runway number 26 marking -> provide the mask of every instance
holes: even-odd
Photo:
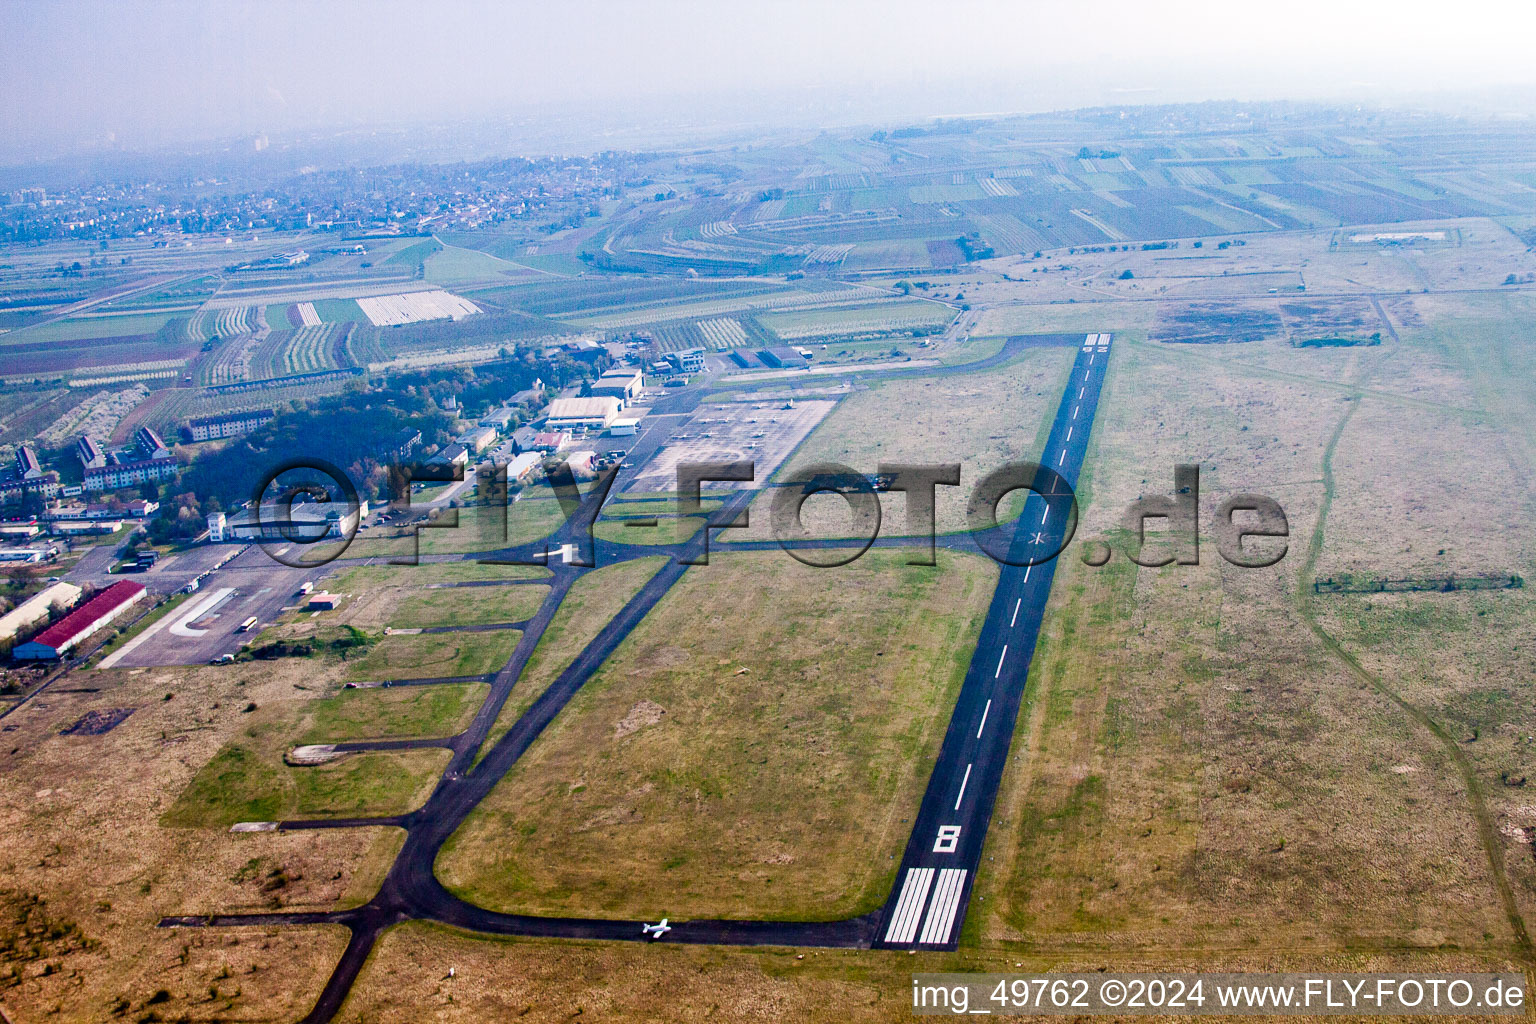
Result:
[[[938,853],[953,853],[957,848],[962,827],[957,825],[946,825],[939,828],[936,840],[931,852]]]

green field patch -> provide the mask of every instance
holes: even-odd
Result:
[[[476,633],[415,634],[385,636],[376,642],[364,658],[349,662],[347,679],[385,681],[396,679],[481,675],[498,670],[507,662],[521,634],[516,629]]]
[[[353,299],[341,299],[330,298],[313,300],[316,312],[324,323],[370,322]]]
[[[447,285],[454,285],[504,277],[509,273],[527,273],[517,266],[480,251],[453,246],[440,249],[425,260],[425,273],[427,281]]]
[[[326,588],[341,593],[354,592],[363,588],[384,587],[427,586],[444,583],[522,579],[546,579],[552,574],[546,569],[535,566],[508,566],[488,565],[473,561],[431,562],[408,566],[361,566],[345,569],[326,583]]]
[[[593,532],[598,539],[619,543],[651,545],[666,545],[680,543],[692,537],[705,522],[702,516],[673,517],[658,516],[655,527],[632,526],[624,519],[601,519],[594,525]]]
[[[391,624],[401,628],[482,625],[526,620],[534,614],[548,593],[548,587],[536,585],[477,588],[451,588],[413,592],[398,602],[391,616]]]
[[[318,744],[384,738],[419,738],[452,736],[465,727],[489,692],[487,684],[446,684],[418,687],[343,689],[336,696],[310,702],[308,727],[297,743]]]
[[[267,305],[264,311],[264,317],[269,327],[273,330],[282,330],[286,329],[295,330],[303,326],[302,322],[294,322],[299,319],[290,313],[292,306],[286,303]]]
[[[450,756],[448,750],[421,750],[354,754],[325,765],[298,768],[285,764],[282,757],[298,735],[308,714],[302,702],[286,702],[281,706],[254,712],[251,720],[201,769],[160,821],[167,827],[227,828],[237,822],[331,817],[398,814],[406,812],[424,800]]]
[[[171,314],[138,314],[126,313],[121,315],[69,318],[10,332],[0,342],[35,343],[40,342],[86,340],[109,337],[127,337],[156,334],[171,318]]]

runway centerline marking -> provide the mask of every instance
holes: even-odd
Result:
[[[1043,525],[1046,523],[1050,509],[1048,504],[1042,515],[1041,524]]]
[[[1077,417],[1080,406],[1074,405],[1072,417],[1075,420]]]
[[[994,678],[998,678],[1009,646],[1005,644],[1002,649],[994,676]]]
[[[1018,613],[1022,602],[1022,598],[1016,599],[1016,604],[1010,623],[1010,628],[1013,628],[1016,624]]]
[[[963,799],[964,793],[973,767],[973,763],[968,763],[959,790],[954,806],[954,810],[958,810]]]
[[[1028,582],[1030,573],[1032,569],[1032,564],[1026,566],[1025,574],[1023,578],[1023,582]]]
[[[1070,424],[1066,437],[1065,441],[1070,441],[1073,433],[1073,428]]]
[[[992,700],[988,699],[984,707],[983,716],[982,714],[976,735],[979,739],[984,729],[989,712]]]

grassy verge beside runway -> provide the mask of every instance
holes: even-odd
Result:
[[[378,587],[425,587],[441,584],[526,579],[546,579],[552,574],[545,568],[534,566],[510,566],[488,565],[473,561],[455,561],[402,566],[379,565],[354,567],[341,570],[334,578],[325,581],[325,589],[341,593],[351,593]]]
[[[493,726],[481,755],[497,741],[601,630],[666,562],[665,556],[654,556],[605,566],[583,576],[572,585],[521,673],[511,694]]]
[[[375,632],[387,627],[410,629],[446,626],[469,626],[522,621],[531,616],[547,594],[549,588],[540,584],[497,587],[461,587],[441,588],[370,586],[366,584],[349,593],[352,597],[334,612],[323,612],[314,619],[318,625],[344,624]]]
[[[704,518],[695,516],[677,517],[657,517],[656,525],[648,527],[628,525],[623,519],[601,519],[594,525],[593,532],[598,539],[619,543],[652,545],[666,545],[680,543],[692,537],[704,523]]]
[[[450,888],[483,906],[534,913],[835,919],[868,910],[884,898],[993,590],[997,567],[985,557],[940,552],[937,567],[906,566],[906,551],[875,551],[842,570],[816,570],[775,551],[713,555],[710,564],[689,571],[450,840],[438,862],[439,875]]]

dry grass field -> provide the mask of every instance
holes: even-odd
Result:
[[[238,908],[327,908],[351,898],[377,869],[376,845],[394,843],[383,829],[234,837],[222,829],[171,828],[162,818],[200,770],[250,723],[249,703],[265,708],[302,703],[317,690],[305,665],[262,665],[90,672],[89,692],[52,693],[7,719],[0,812],[7,838],[0,895],[7,921],[44,925],[36,956],[8,959],[1,998],[12,1021],[138,1019],[147,1015],[292,1020],[302,1016],[345,943],[345,933],[322,929],[192,933],[158,929],[154,924],[164,915]],[[123,724],[100,736],[60,736],[60,731],[91,710],[135,708]],[[165,1001],[149,1004],[163,988]]]
[[[1254,490],[1278,498],[1290,518],[1289,556],[1272,569],[1237,569],[1218,559],[1207,517],[1201,566],[1134,567],[1120,550],[1104,569],[1068,559],[1059,575],[988,850],[1004,868],[981,878],[984,911],[968,920],[968,938],[985,946],[1041,950],[1170,952],[1245,949],[1265,953],[1459,949],[1462,956],[1519,954],[1533,895],[1530,800],[1521,798],[1528,751],[1519,726],[1530,721],[1530,628],[1525,590],[1454,594],[1312,595],[1311,578],[1342,570],[1387,575],[1524,570],[1531,552],[1512,524],[1530,521],[1528,387],[1486,387],[1526,351],[1528,331],[1512,317],[1474,325],[1440,319],[1430,303],[1415,303],[1419,326],[1399,328],[1403,341],[1369,349],[1297,352],[1291,367],[1274,350],[1255,360],[1252,346],[1184,347],[1132,342],[1118,350],[1089,458],[1083,537],[1104,536],[1123,549],[1120,513],[1140,493],[1169,493],[1173,462],[1199,462],[1205,516],[1229,493]]]
[[[721,556],[689,571],[457,833],[439,859],[439,874],[452,889],[483,905],[528,912],[618,915],[836,918],[861,913],[883,900],[934,755],[991,593],[996,567],[981,556],[943,554],[936,568],[903,566],[900,552],[878,552],[843,570],[815,570],[772,551]]]
[[[941,534],[966,529],[965,508],[972,487],[982,476],[1009,461],[1037,458],[1071,365],[1073,350],[1066,347],[1028,350],[1020,358],[998,369],[952,376],[888,381],[846,397],[802,444],[779,477],[786,478],[816,463],[835,462],[864,474],[875,474],[880,463],[960,463],[961,486],[936,489],[936,523]],[[851,536],[853,523],[844,499],[831,495],[814,495],[806,501],[801,515],[808,533],[820,537]],[[728,531],[726,540],[772,537],[770,509],[772,492],[753,502],[748,529]],[[906,502],[901,493],[882,494],[882,536],[907,533]]]

